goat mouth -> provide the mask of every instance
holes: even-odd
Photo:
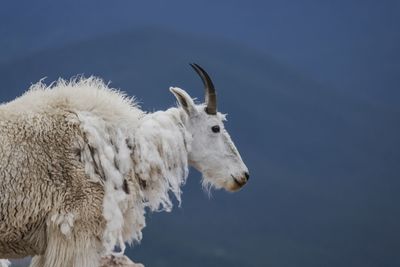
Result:
[[[246,182],[240,182],[235,176],[231,175],[231,176],[233,179],[235,183],[238,187],[243,187],[245,183]]]

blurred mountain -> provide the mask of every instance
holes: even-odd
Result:
[[[193,171],[184,190],[182,207],[174,210],[172,214],[148,214],[148,226],[145,230],[142,244],[129,251],[130,257],[149,266],[376,266],[396,266],[400,264],[398,253],[400,242],[398,203],[400,199],[399,192],[400,127],[398,112],[381,106],[375,106],[354,95],[346,94],[333,88],[326,88],[271,58],[245,48],[209,38],[200,39],[190,36],[149,27],[112,34],[23,54],[16,59],[0,62],[1,101],[8,101],[21,94],[33,83],[45,77],[48,84],[59,77],[69,78],[75,75],[96,75],[136,97],[144,110],[152,111],[167,108],[175,103],[168,90],[168,86],[180,86],[201,101],[204,95],[200,80],[188,65],[189,61],[199,63],[211,74],[218,90],[220,111],[229,113],[227,127],[250,170],[252,180],[240,193],[213,192],[211,198],[201,190],[199,174]]]
[[[399,84],[400,38],[398,27],[400,23],[400,2],[393,0],[342,1],[288,0],[260,0],[242,1],[220,0],[185,1],[181,0],[168,1],[158,0],[153,1],[65,0],[58,1],[44,0],[2,0],[0,11],[0,63],[11,61],[37,51],[84,40],[98,36],[145,25],[149,25],[221,39],[255,48],[263,53],[271,55],[314,77],[324,84],[332,85],[338,90],[364,98],[373,103],[399,110],[396,100],[400,98]]]

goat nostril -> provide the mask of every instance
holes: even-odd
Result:
[[[249,179],[249,173],[247,172],[245,172],[245,176],[248,181]]]

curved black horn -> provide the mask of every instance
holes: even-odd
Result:
[[[205,94],[206,112],[209,114],[213,115],[217,114],[217,103],[216,92],[213,84],[211,79],[205,70],[198,65],[194,63],[189,65],[197,72],[197,73],[201,78],[203,82],[205,89]]]

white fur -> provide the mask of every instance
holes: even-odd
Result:
[[[0,118],[17,121],[23,119],[26,126],[39,115],[44,121],[35,134],[58,131],[51,123],[47,123],[46,116],[58,113],[65,114],[66,122],[72,126],[79,125],[80,134],[76,134],[74,143],[80,152],[79,160],[86,176],[73,179],[87,179],[92,182],[102,185],[104,192],[102,215],[105,222],[104,229],[97,229],[101,225],[96,225],[89,229],[89,235],[81,241],[75,239],[72,248],[66,240],[79,235],[82,214],[77,210],[70,210],[66,207],[59,207],[57,212],[53,212],[47,221],[48,233],[54,235],[49,237],[48,248],[43,256],[33,258],[32,266],[45,266],[62,267],[62,259],[56,259],[57,249],[62,247],[65,254],[74,253],[79,259],[75,260],[75,265],[96,266],[98,252],[107,255],[112,253],[122,255],[125,248],[125,242],[139,242],[142,237],[142,230],[145,225],[145,212],[146,208],[152,211],[162,210],[171,211],[173,204],[170,198],[170,192],[181,202],[181,187],[187,179],[189,163],[202,172],[204,177],[204,184],[211,184],[218,188],[223,187],[229,190],[238,190],[232,176],[245,183],[243,176],[247,170],[229,136],[223,128],[224,115],[211,116],[205,113],[203,105],[195,105],[192,99],[184,90],[177,88],[170,89],[180,103],[180,107],[148,114],[141,111],[131,98],[127,98],[123,93],[110,88],[99,79],[91,77],[87,79],[76,79],[68,82],[61,79],[47,87],[41,82],[32,86],[30,90],[21,97],[7,104],[0,106]],[[91,247],[97,231],[102,230],[101,240],[103,248]],[[211,133],[210,128],[216,124],[221,126],[221,134]],[[49,145],[57,146],[57,140],[50,140]],[[117,244],[120,248],[120,252],[112,252]],[[5,194],[8,198],[19,197]],[[54,259],[47,262],[46,257]],[[67,259],[73,256],[65,255]]]

